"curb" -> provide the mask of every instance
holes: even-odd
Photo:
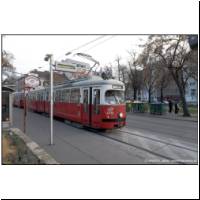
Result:
[[[41,162],[41,163],[48,164],[61,164],[59,163],[43,149],[36,143],[33,141],[19,129],[17,128],[11,128],[10,130],[15,134],[21,139],[25,142],[26,145],[29,149]]]

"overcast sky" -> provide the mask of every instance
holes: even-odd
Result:
[[[138,45],[145,42],[148,36],[142,35],[114,35],[116,36],[109,35],[105,36],[97,35],[58,35],[60,36],[52,35],[33,36],[15,35],[3,36],[3,49],[10,52],[14,54],[15,59],[13,64],[16,68],[16,72],[26,73],[33,69],[40,67],[44,67],[39,70],[48,70],[49,66],[47,62],[44,61],[45,54],[50,53],[54,54],[54,59],[58,61],[63,59],[68,58],[76,59],[81,61],[88,62],[88,61],[79,57],[71,55],[66,57],[64,54],[81,46],[87,43],[96,39],[97,40],[81,48],[72,52],[75,53],[80,52],[90,54],[94,58],[99,61],[101,66],[105,66],[105,65],[110,63],[114,63],[115,58],[119,55],[122,59],[121,63],[126,64],[130,56],[127,51],[133,50],[137,52],[142,51],[138,47]],[[89,62],[90,64],[94,63]]]

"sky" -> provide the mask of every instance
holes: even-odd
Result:
[[[49,63],[44,61],[44,58],[47,53],[53,54],[55,61],[60,61],[69,58],[85,62],[87,62],[91,65],[93,65],[92,62],[73,55],[80,52],[89,54],[96,60],[100,62],[100,66],[104,67],[103,66],[116,63],[115,62],[116,57],[118,56],[122,57],[121,64],[126,64],[130,58],[129,51],[141,52],[141,48],[138,47],[138,45],[144,43],[148,36],[146,35],[81,35],[7,35],[3,37],[3,50],[9,51],[13,54],[15,58],[13,62],[17,72],[26,73],[32,70],[40,67],[41,71],[45,70],[49,70]],[[71,50],[73,54],[65,57],[65,54]],[[82,47],[78,49],[78,47]],[[87,44],[84,46],[82,45]]]

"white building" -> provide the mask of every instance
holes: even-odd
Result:
[[[197,104],[198,100],[197,81],[192,78],[191,78],[189,79],[188,80],[188,81],[186,89],[186,96],[185,94],[186,100],[188,103]]]

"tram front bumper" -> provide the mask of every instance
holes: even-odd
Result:
[[[122,127],[126,125],[126,118],[119,118],[115,119],[102,119],[102,128],[109,129],[118,128]]]

